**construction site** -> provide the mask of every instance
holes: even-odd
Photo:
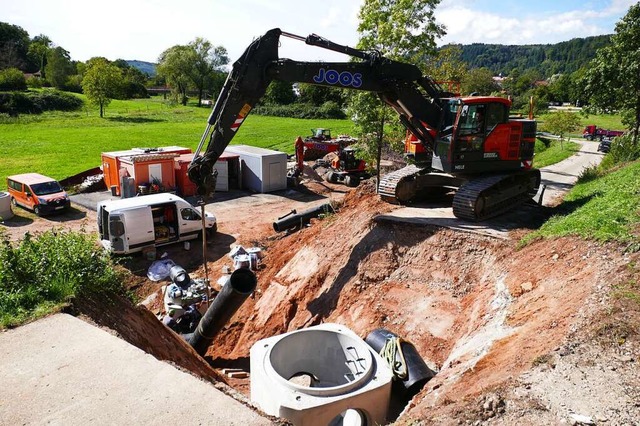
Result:
[[[158,252],[186,269],[192,278],[209,278],[216,293],[222,290],[218,279],[235,266],[228,253],[235,247],[260,247],[263,255],[255,271],[257,286],[200,355],[184,338],[159,322],[167,280],[153,281],[146,275],[151,261],[140,255],[129,258],[121,266],[128,271],[127,286],[142,302],[136,306],[127,301],[74,300],[69,313],[115,335],[159,360],[199,378],[241,403],[237,410],[251,410],[268,423],[288,423],[288,418],[270,415],[255,400],[257,371],[253,371],[256,343],[299,330],[334,327],[363,340],[378,329],[394,334],[410,345],[406,351],[418,356],[419,378],[405,387],[394,384],[383,399],[369,395],[346,410],[338,408],[342,424],[369,424],[376,404],[384,406],[384,423],[405,424],[635,424],[639,421],[637,360],[639,353],[637,334],[628,328],[638,310],[611,296],[617,284],[638,274],[630,267],[638,256],[624,254],[624,247],[602,245],[571,237],[519,246],[519,239],[549,216],[563,193],[550,188],[545,206],[532,205],[472,228],[451,215],[450,198],[409,208],[381,202],[371,181],[354,188],[325,183],[308,166],[300,188],[268,197],[261,195],[219,200],[205,206],[218,217],[219,231],[205,251],[208,262],[204,264],[199,246],[169,245]],[[293,209],[301,210],[321,203],[331,203],[336,211],[297,230],[275,232],[273,222]],[[281,375],[304,391],[313,390],[317,374],[343,368],[331,358],[322,358],[306,372],[306,381]],[[93,227],[95,212],[79,207],[83,213],[79,218],[61,221],[61,225],[77,229]],[[330,404],[358,393],[358,388],[325,398]],[[195,416],[205,423],[232,423],[212,414]],[[308,359],[298,344],[285,358],[294,365],[297,354]],[[50,226],[48,219],[32,223],[30,233]],[[75,410],[56,408],[55,402],[49,407],[63,419]],[[2,419],[30,421],[29,416],[12,418],[5,406]],[[124,406],[124,418],[131,418],[137,408]],[[25,231],[24,227],[8,229],[16,239]],[[293,424],[315,424],[312,417]],[[276,389],[277,382],[267,383],[268,389]],[[384,376],[381,364],[375,377]],[[94,395],[77,396],[92,401]]]
[[[196,151],[176,167],[174,156],[147,153],[114,163],[110,190],[97,195],[109,198],[139,186],[125,182],[165,175],[161,161],[174,173],[179,167],[197,202],[143,193],[121,202],[78,193],[70,199],[77,208],[46,220],[40,218],[6,229],[10,239],[52,228],[52,220],[74,230],[98,229],[103,247],[123,256],[117,264],[138,305],[125,298],[76,297],[64,312],[1,334],[0,352],[7,360],[1,368],[18,407],[1,402],[1,423],[154,423],[342,425],[407,424],[589,424],[633,425],[640,423],[638,304],[630,297],[619,297],[625,283],[638,281],[638,253],[616,243],[603,244],[572,236],[523,242],[523,238],[561,211],[563,197],[585,170],[603,160],[595,142],[582,142],[574,156],[541,170],[533,167],[536,120],[510,114],[511,100],[490,96],[462,96],[444,89],[414,66],[337,44],[313,34],[305,38],[275,29],[254,40],[230,72]],[[229,143],[237,130],[274,79],[373,91],[396,112],[406,130],[404,166],[374,179],[349,146],[338,146],[336,158],[312,165],[304,162],[304,140],[297,138],[295,171],[286,176],[286,154]],[[277,53],[280,35],[360,58],[362,62],[310,63],[279,59]],[[249,191],[217,193],[220,162],[231,184],[235,161],[255,184]],[[144,219],[146,240],[132,242]],[[78,318],[105,332],[79,324]],[[158,264],[170,270],[159,276]]]

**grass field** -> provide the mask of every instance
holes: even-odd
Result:
[[[570,137],[582,137],[582,133],[585,126],[590,125],[595,125],[600,128],[612,130],[624,130],[624,126],[622,124],[620,115],[611,114],[593,115],[586,116],[578,111],[574,111],[580,119],[580,127],[567,135]],[[541,115],[535,118],[538,122],[538,130],[544,130],[544,126],[545,118],[550,114],[554,114],[551,110],[549,113]]]
[[[73,175],[100,165],[102,152],[116,151],[139,147],[184,146],[195,150],[206,127],[210,109],[194,106],[167,106],[160,97],[142,100],[114,101],[108,107],[104,118],[99,118],[97,109],[87,108],[81,112],[67,113],[50,113],[37,116],[24,116],[0,124],[0,188],[6,188],[6,176],[19,173],[36,172],[60,179]],[[316,120],[290,119],[249,115],[231,143],[257,146],[292,153],[296,136],[310,135],[311,128],[320,127],[330,128],[335,135],[352,133],[352,123],[348,120]]]
[[[38,172],[60,180],[100,165],[102,152],[122,150],[138,147],[184,146],[195,150],[205,129],[210,110],[191,103],[185,107],[171,105],[161,97],[154,97],[149,99],[120,101],[114,100],[106,109],[105,118],[99,118],[97,108],[87,106],[82,111],[70,113],[49,113],[33,116],[23,116],[0,123],[0,188],[6,188],[6,176],[19,173]],[[277,150],[292,154],[296,136],[310,135],[312,128],[321,127],[330,128],[333,134],[353,134],[353,123],[349,120],[313,120],[281,118],[249,115],[233,140],[231,144],[244,144]],[[607,128],[621,128],[619,116],[592,116],[588,118],[582,117],[582,124],[594,124]],[[538,168],[542,162],[539,154],[536,159]],[[544,122],[544,115],[537,119]]]

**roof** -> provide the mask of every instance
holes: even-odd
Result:
[[[21,174],[9,176],[6,178],[23,183],[30,184],[46,182],[55,181],[53,178],[42,175],[38,173],[24,173],[26,174]]]
[[[134,148],[127,150],[107,152],[103,152],[102,155],[113,157],[121,157],[137,155],[146,154],[157,154],[178,153],[191,152],[192,149],[178,146],[165,146],[167,147],[149,148]]]
[[[281,155],[286,157],[286,153],[279,151],[272,150],[263,148],[245,145],[233,145],[227,147],[224,152],[226,154],[245,154],[264,157],[265,156]]]
[[[109,211],[116,209],[141,206],[147,206],[155,204],[179,201],[186,201],[176,195],[169,193],[157,193],[159,194],[154,194],[121,199],[113,200],[107,200],[98,202],[98,205],[109,205]]]

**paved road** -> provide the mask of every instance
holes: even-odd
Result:
[[[0,425],[46,424],[69,425],[101,425],[105,424],[160,425],[186,424],[193,425],[268,425],[273,423],[255,411],[217,389],[212,385],[155,358],[121,339],[70,315],[57,314],[0,334],[0,379],[3,395],[0,399]]]
[[[474,223],[457,219],[453,214],[450,199],[440,204],[428,203],[418,203],[414,206],[401,208],[375,218],[376,221],[385,222],[396,222],[438,226],[505,239],[509,239],[509,231],[520,227],[525,223],[531,223],[531,217],[535,215],[536,205],[523,206],[516,211],[481,223]],[[580,151],[573,156],[557,164],[541,169],[542,183],[546,188],[543,197],[543,206],[553,206],[575,183],[585,168],[599,164],[603,157],[602,153],[597,152],[597,142],[575,141],[581,144]]]

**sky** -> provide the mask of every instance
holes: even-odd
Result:
[[[186,44],[200,37],[227,49],[230,61],[234,62],[254,39],[272,28],[303,36],[314,33],[340,44],[354,46],[357,42],[358,11],[364,0],[108,0],[0,0],[0,21],[22,27],[32,37],[43,34],[68,51],[73,60],[85,61],[98,55],[111,60],[122,59],[155,62],[163,51],[173,46]],[[446,27],[447,35],[438,41],[438,45],[450,43],[548,44],[583,37],[614,33],[615,25],[638,0],[442,0],[435,10],[436,21]],[[281,37],[280,57],[303,60],[347,61],[347,56]]]

